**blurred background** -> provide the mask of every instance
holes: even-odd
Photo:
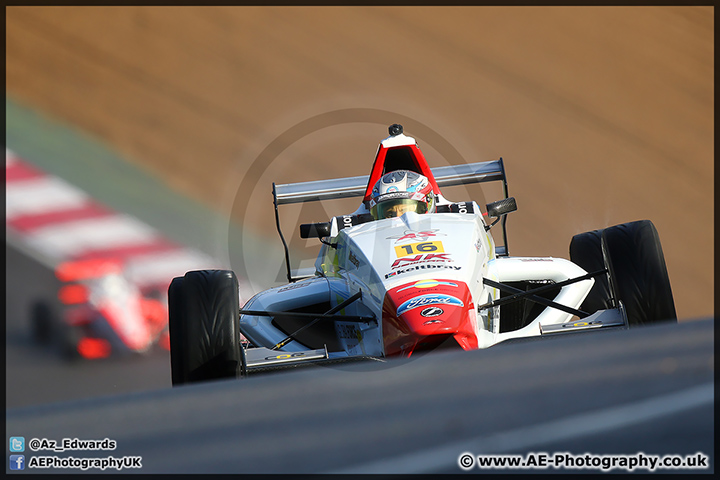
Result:
[[[403,123],[406,134],[417,139],[431,166],[504,158],[511,193],[520,207],[507,221],[511,255],[568,257],[569,240],[577,233],[640,219],[651,219],[659,230],[680,322],[713,315],[714,215],[714,12],[712,7],[6,7],[6,133],[9,152],[29,165],[72,185],[111,210],[133,217],[169,242],[190,249],[199,263],[223,266],[242,272],[247,296],[276,282],[283,250],[274,227],[271,184],[368,174],[379,142],[391,123]],[[52,269],[60,259],[9,231],[7,278],[8,407],[170,385],[168,357],[163,351],[148,354],[145,359],[70,367],[56,365],[56,357],[33,346],[26,329],[29,309],[37,296],[55,297],[59,285]],[[39,380],[32,388],[19,386],[30,374]],[[324,212],[329,216],[348,213],[344,205]],[[184,272],[177,263],[167,279]]]

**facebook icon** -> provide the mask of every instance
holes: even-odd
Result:
[[[24,470],[25,466],[25,460],[24,455],[10,455],[9,460],[10,458],[10,470]]]

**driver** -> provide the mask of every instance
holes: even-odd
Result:
[[[397,217],[409,211],[421,214],[435,212],[436,200],[432,190],[432,186],[426,177],[415,172],[406,170],[397,170],[385,174],[375,185],[372,191],[370,204],[370,212],[374,220]]]

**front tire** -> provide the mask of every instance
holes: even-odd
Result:
[[[630,326],[650,324],[664,321],[677,322],[677,317],[667,269],[657,230],[650,220],[643,220],[610,227],[602,231],[601,246],[606,264],[609,270],[610,288],[615,298],[621,300],[625,307]]]
[[[56,334],[58,319],[58,314],[51,304],[45,300],[37,300],[32,303],[30,314],[30,331],[33,341],[38,344],[47,346],[51,343]]]
[[[174,278],[168,289],[170,346],[171,358],[172,382],[173,386],[222,378],[239,378],[245,376],[246,368],[245,354],[240,342],[240,332],[238,328],[239,307],[238,281],[233,271],[226,270],[204,270],[187,272],[185,276]]]

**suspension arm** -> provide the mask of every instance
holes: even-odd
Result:
[[[482,279],[486,284],[490,286],[512,294],[512,295],[491,302],[478,307],[479,310],[495,307],[510,303],[525,298],[531,301],[575,315],[580,318],[584,318],[590,315],[589,313],[576,309],[567,306],[539,296],[537,294],[556,288],[565,286],[585,280],[607,273],[606,269],[587,274],[560,282],[546,285],[525,291],[485,278]]]

